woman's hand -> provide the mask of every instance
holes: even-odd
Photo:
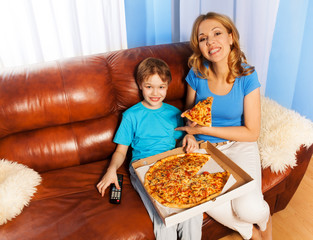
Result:
[[[187,134],[183,139],[182,143],[182,147],[186,149],[185,150],[187,153],[192,152],[195,150],[199,149],[199,145],[196,140],[194,136],[189,134]]]
[[[187,123],[186,121],[187,126],[195,127],[197,124],[196,122],[192,121],[191,120],[187,118]],[[186,117],[183,115],[191,110],[187,110],[185,111],[181,114],[182,119],[183,118]]]
[[[179,131],[183,131],[187,132],[187,133],[192,135],[197,134],[202,134],[202,130],[205,128],[208,128],[206,127],[205,127],[195,124],[195,126],[186,126],[175,128],[175,130]]]

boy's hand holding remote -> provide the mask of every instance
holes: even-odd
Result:
[[[118,145],[112,157],[109,168],[107,170],[106,174],[102,177],[101,181],[97,184],[97,188],[101,195],[103,197],[105,193],[105,190],[109,187],[111,183],[115,184],[116,188],[120,189],[117,176],[117,169],[121,166],[125,159],[128,148],[128,146],[122,145]]]

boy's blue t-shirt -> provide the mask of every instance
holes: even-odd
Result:
[[[175,107],[165,103],[158,109],[152,109],[146,108],[141,102],[126,110],[123,114],[123,118],[113,141],[116,143],[132,147],[132,161],[144,158],[170,150],[176,147],[176,139],[180,139],[183,135],[183,131],[175,131],[175,128],[179,126],[183,126],[183,119],[180,117],[181,111]]]
[[[260,87],[260,85],[256,71],[253,72],[249,75],[236,78],[232,88],[228,94],[224,95],[217,95],[211,92],[209,88],[207,79],[203,79],[198,77],[195,73],[191,68],[186,78],[186,80],[192,89],[196,91],[196,95],[195,104],[205,99],[210,96],[213,97],[212,112],[212,127],[239,126],[243,126],[244,124],[243,107],[244,97],[255,89]],[[227,141],[227,139],[224,139],[206,135],[195,135],[197,140],[202,140],[209,141],[213,143]]]

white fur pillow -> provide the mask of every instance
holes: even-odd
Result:
[[[262,167],[265,168],[270,167],[273,172],[284,172],[289,166],[293,168],[296,164],[296,158],[295,154],[296,152],[302,144],[309,146],[313,143],[313,123],[293,110],[290,110],[280,105],[276,102],[266,97],[261,97],[261,112],[262,116],[261,121],[261,130],[258,142],[260,152]]]
[[[41,178],[39,174],[35,171],[22,164],[6,160],[0,160],[0,225],[5,224],[6,222],[11,220],[21,213],[24,207],[28,205],[31,198],[36,191],[36,186],[40,184]]]

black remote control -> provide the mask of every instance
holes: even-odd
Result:
[[[121,189],[117,189],[114,183],[113,182],[110,186],[110,203],[115,204],[120,204],[121,200],[122,190],[123,179],[123,175],[121,174],[117,174],[118,181],[120,188]]]

